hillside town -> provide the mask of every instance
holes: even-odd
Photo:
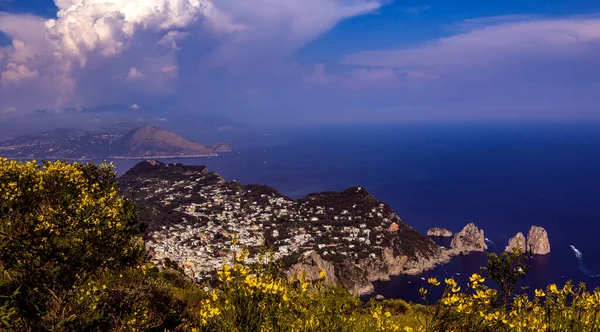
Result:
[[[189,276],[197,281],[207,280],[222,264],[231,264],[242,248],[249,248],[248,263],[258,262],[262,249],[270,249],[270,260],[293,264],[303,257],[316,253],[325,260],[339,266],[361,266],[367,261],[380,261],[385,248],[392,249],[394,255],[413,258],[440,255],[441,249],[426,237],[418,233],[400,220],[387,204],[377,200],[362,187],[353,187],[340,192],[329,192],[313,194],[298,200],[293,200],[266,186],[258,185],[244,186],[236,182],[227,182],[217,174],[202,166],[167,165],[156,161],[145,161],[137,165],[120,179],[122,187],[128,192],[136,192],[135,199],[140,203],[142,220],[148,225],[146,246],[156,264],[175,263]]]

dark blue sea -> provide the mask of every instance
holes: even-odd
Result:
[[[485,236],[494,242],[499,251],[503,250],[509,238],[519,232],[526,234],[531,225],[542,226],[548,231],[551,245],[551,254],[531,259],[532,268],[523,283],[537,289],[551,283],[562,284],[568,280],[585,281],[589,287],[600,286],[600,279],[585,275],[578,267],[579,263],[569,245],[573,245],[583,253],[584,263],[590,271],[600,271],[600,123],[551,122],[504,123],[364,125],[276,129],[266,130],[267,135],[231,142],[235,151],[216,158],[168,160],[190,164],[204,164],[227,179],[247,183],[261,183],[269,185],[294,199],[312,192],[343,189],[360,184],[380,200],[387,202],[404,221],[422,233],[435,226],[444,227],[456,232],[471,221],[485,231]],[[474,254],[455,258],[452,262],[425,273],[423,277],[435,276],[441,278],[452,276],[464,282],[486,262],[485,254]],[[419,301],[418,288],[427,283],[419,276],[398,276],[389,281],[376,283],[376,294],[414,301]],[[136,161],[116,161],[118,171],[123,173]]]

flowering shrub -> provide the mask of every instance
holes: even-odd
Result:
[[[1,316],[10,313],[4,325],[8,326],[37,329],[52,329],[70,319],[65,309],[73,296],[91,280],[110,271],[128,270],[144,264],[145,254],[139,230],[137,213],[132,201],[119,196],[112,166],[104,163],[99,165],[61,162],[45,162],[41,166],[32,161],[24,163],[0,158],[0,298]]]
[[[494,306],[493,304],[497,299],[497,291],[484,285],[485,278],[478,274],[473,274],[463,292],[453,279],[446,279],[444,293],[430,316],[426,319],[420,327],[427,331],[598,331],[600,327],[600,288],[588,293],[583,283],[574,289],[569,281],[560,289],[554,284],[550,285],[544,290],[535,290],[533,300],[526,295],[520,295],[513,298],[509,305]],[[441,283],[434,278],[428,280],[430,287],[437,287]],[[422,288],[420,293],[426,298],[429,289]]]
[[[344,288],[324,287],[324,272],[318,281],[311,282],[304,279],[286,279],[278,276],[276,269],[272,265],[246,267],[243,263],[248,251],[244,251],[231,266],[225,265],[217,272],[218,284],[202,302],[202,306],[195,316],[194,323],[184,326],[194,331],[315,331],[403,331],[402,327],[391,320],[392,313],[383,309],[382,305],[373,303],[366,308],[362,308],[360,300],[349,294]]]

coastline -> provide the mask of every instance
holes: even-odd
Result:
[[[218,157],[219,155],[215,153],[214,155],[180,155],[158,156],[141,156],[137,157],[117,156],[95,157],[72,158],[64,157],[25,157],[21,158],[15,157],[5,157],[12,160],[56,160],[79,161],[86,161],[102,159],[129,160],[138,160],[140,161],[152,159],[172,159],[203,158],[207,158]]]
[[[208,158],[220,156],[216,152],[215,154],[207,155],[179,155],[157,156],[147,156],[133,157],[121,156],[117,156],[103,157],[106,159],[129,160],[137,160],[160,159],[167,159],[190,158]]]

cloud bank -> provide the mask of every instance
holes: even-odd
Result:
[[[518,117],[600,117],[600,110],[596,106],[600,100],[597,92],[600,88],[600,17],[596,16],[546,19],[534,16],[507,16],[472,19],[457,23],[452,30],[457,32],[450,36],[428,41],[418,45],[388,50],[373,50],[344,55],[342,64],[370,68],[392,69],[405,80],[398,88],[406,93],[402,97],[414,100],[415,105],[425,105],[436,110],[432,116],[442,115],[447,108],[447,116],[476,117],[483,115]]]

